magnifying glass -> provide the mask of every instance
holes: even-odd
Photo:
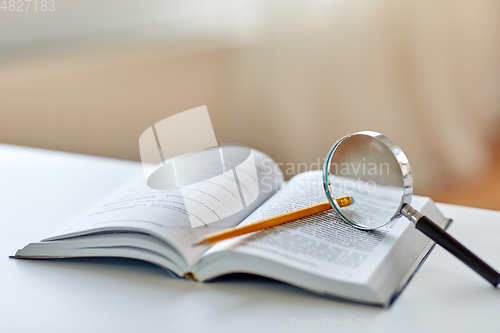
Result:
[[[451,253],[496,287],[500,282],[500,274],[488,265],[427,217],[423,215],[411,206],[413,183],[411,168],[407,158],[399,146],[385,136],[377,132],[363,131],[343,137],[333,145],[327,155],[323,170],[323,183],[328,200],[332,206],[343,220],[357,228],[367,230],[379,228],[402,216],[408,218],[415,226],[419,230]],[[350,196],[355,199],[351,206],[341,208],[335,199],[342,196]]]

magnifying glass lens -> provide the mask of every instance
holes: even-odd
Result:
[[[403,174],[393,151],[380,141],[369,135],[356,134],[339,139],[329,152],[325,165],[324,176],[328,178],[329,184],[326,189],[327,196],[331,204],[344,220],[359,228],[366,229],[375,229],[387,224],[398,216],[401,208],[404,191]],[[348,207],[340,208],[333,199],[342,196],[349,196],[354,199],[354,203]]]

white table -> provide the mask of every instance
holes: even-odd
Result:
[[[141,171],[139,163],[82,155],[0,144],[0,332],[256,332],[307,331],[304,326],[319,324],[313,331],[340,331],[339,326],[344,325],[345,331],[488,332],[500,332],[500,290],[492,288],[476,274],[441,248],[436,248],[390,310],[348,304],[327,299],[284,284],[263,279],[230,279],[204,284],[174,279],[156,266],[130,260],[80,260],[34,261],[9,259],[8,255],[31,241],[36,241],[49,229]],[[446,215],[455,220],[449,231],[495,268],[500,268],[500,212],[442,204],[438,205]]]

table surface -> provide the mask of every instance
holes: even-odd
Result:
[[[32,241],[36,241],[51,228],[106,194],[123,182],[141,173],[140,163],[135,162],[9,145],[0,144],[0,332],[176,332],[191,331],[206,332],[307,331],[309,327],[313,331],[373,331],[458,332],[500,331],[500,290],[493,288],[467,267],[439,247],[435,249],[396,302],[388,310],[333,301],[279,282],[257,278],[227,278],[204,284],[172,278],[160,268],[146,263],[124,259],[81,259],[38,261],[9,259],[8,255]],[[438,205],[446,216],[455,219],[448,231],[495,268],[500,268],[500,212],[443,204]]]

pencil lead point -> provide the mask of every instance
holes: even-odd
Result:
[[[195,247],[201,245],[205,245],[209,243],[207,239],[203,237],[203,238],[200,239],[193,243],[192,242],[192,247]]]

